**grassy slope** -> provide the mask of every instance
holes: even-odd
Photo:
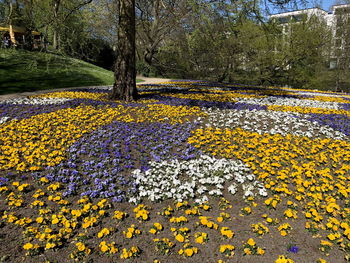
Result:
[[[104,69],[80,60],[46,53],[35,52],[31,52],[20,50],[10,50],[0,49],[0,94],[4,94],[39,90],[63,88],[68,87],[88,86],[99,85],[111,85],[114,79],[113,72]]]

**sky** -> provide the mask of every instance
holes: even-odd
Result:
[[[292,11],[300,9],[319,7],[326,11],[331,11],[331,7],[336,4],[338,4],[343,0],[299,0],[295,1],[291,1],[294,3],[297,2],[297,6],[293,5],[288,6],[281,10],[282,9],[275,8],[271,8],[272,7],[269,3],[268,6],[271,7],[270,11],[272,14],[284,12],[288,11]],[[267,0],[265,0],[265,4],[270,2]]]
[[[330,11],[332,6],[333,5],[337,3],[339,1],[333,0],[320,0],[320,7],[326,11]],[[312,5],[311,7],[313,7]]]

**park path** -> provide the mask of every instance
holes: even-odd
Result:
[[[51,92],[62,91],[75,89],[80,88],[99,87],[97,86],[88,86],[84,87],[75,87],[56,89],[43,90],[31,92],[16,93],[10,94],[0,95],[0,101],[6,100],[10,99],[23,98],[30,96],[46,93]],[[157,78],[148,78],[140,76],[139,76],[136,78],[144,80],[144,82],[141,82],[137,85],[148,84],[155,84],[164,82],[171,81],[171,79]]]

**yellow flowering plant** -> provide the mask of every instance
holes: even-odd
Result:
[[[155,222],[149,231],[151,234],[158,234],[161,230],[162,232],[163,228],[162,224],[161,224],[157,222],[156,223]]]
[[[226,257],[231,258],[233,257],[235,253],[234,251],[235,247],[233,245],[229,244],[223,244],[225,245],[220,245],[219,250],[219,252],[223,254]]]
[[[265,249],[261,248],[257,246],[255,240],[253,238],[249,238],[246,243],[243,244],[243,249],[244,255],[264,255],[265,253]]]
[[[199,250],[198,248],[193,246],[189,243],[185,243],[182,248],[178,251],[178,254],[183,256],[186,257],[191,257],[196,254],[198,254]]]
[[[174,247],[174,243],[169,240],[168,238],[164,238],[160,239],[156,238],[158,239],[153,239],[153,240],[155,244],[155,248],[157,252],[163,255],[167,255],[172,251],[170,250]]]

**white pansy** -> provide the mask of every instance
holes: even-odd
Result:
[[[228,188],[228,190],[233,196],[237,191],[237,185],[235,183],[231,184]]]
[[[239,102],[244,103],[262,105],[268,105],[289,106],[310,107],[316,108],[329,109],[333,109],[337,110],[340,109],[339,104],[340,103],[334,102],[328,102],[313,100],[302,99],[296,98],[287,98],[273,97],[269,96],[271,97],[261,98],[243,98],[239,100]]]
[[[0,120],[0,124],[4,123],[11,118],[8,117],[1,117]]]
[[[226,110],[212,109],[207,109],[206,111],[209,117],[207,126],[222,128],[229,128],[233,129],[239,127],[243,129],[261,134],[267,133],[272,134],[280,134],[284,136],[288,134],[299,136],[304,136],[314,138],[330,138],[334,139],[347,140],[348,136],[327,126],[323,126],[317,123],[316,121],[312,122],[306,119],[308,115],[305,115],[297,113],[293,113],[273,111],[255,110],[241,110],[241,111],[225,109]]]
[[[293,90],[293,93],[294,91],[297,95],[308,96],[318,96],[331,97],[340,98],[344,97],[344,95],[328,93],[324,93],[314,92],[299,91]]]
[[[222,196],[225,188],[225,184],[232,184],[228,189],[230,193],[235,194],[239,185],[245,184],[243,190],[245,196],[267,192],[263,184],[256,180],[250,169],[242,162],[238,160],[224,159],[218,159],[203,154],[200,158],[187,161],[172,160],[167,162],[151,162],[149,171],[142,172],[138,169],[133,171],[132,175],[135,179],[135,181],[138,186],[139,191],[134,199],[140,200],[143,196],[153,201],[159,201],[170,198],[178,201],[185,200],[189,198],[196,198],[202,202],[207,199],[206,194],[214,196]],[[248,190],[244,191],[245,187]]]
[[[41,98],[19,98],[7,100],[2,102],[2,103],[16,105],[47,105],[62,104],[66,102],[72,100],[68,98],[43,98],[39,97]]]

